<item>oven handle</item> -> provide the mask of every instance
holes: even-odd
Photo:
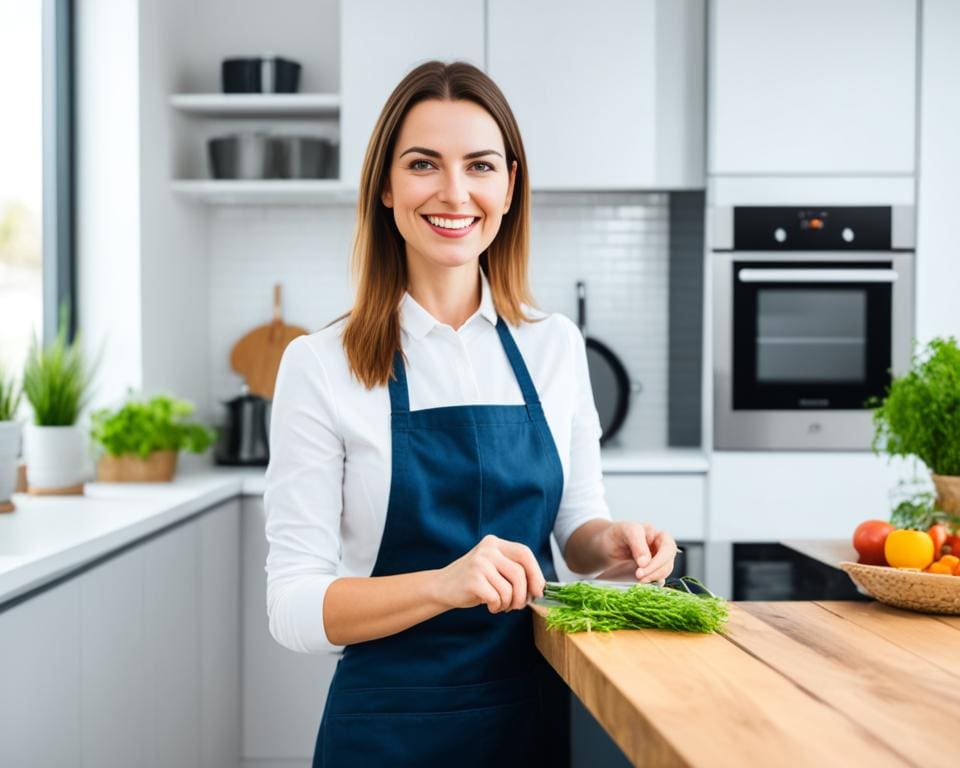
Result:
[[[898,276],[894,269],[779,269],[741,268],[737,274],[739,281],[745,283],[894,283]]]

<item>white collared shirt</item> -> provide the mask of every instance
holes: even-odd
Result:
[[[391,407],[386,385],[369,390],[351,374],[341,341],[344,319],[318,332],[294,339],[282,355],[271,412],[270,461],[266,474],[267,604],[270,632],[279,644],[297,652],[316,653],[340,648],[330,643],[323,625],[323,600],[329,584],[340,576],[371,576],[385,525],[391,477]],[[591,391],[583,337],[574,323],[561,314],[547,315],[525,306],[526,315],[544,320],[509,326],[537,390],[560,457],[564,479],[563,493],[553,533],[562,553],[572,532],[590,519],[611,517],[604,497],[599,444],[601,428]],[[405,357],[411,410],[466,404],[523,404],[523,397],[496,330],[497,316],[487,278],[481,270],[482,295],[480,308],[457,330],[436,320],[407,293],[400,305],[401,342]]]

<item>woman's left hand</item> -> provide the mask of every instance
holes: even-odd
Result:
[[[608,567],[595,578],[602,579],[612,579],[633,576],[641,582],[663,582],[673,570],[677,546],[673,538],[666,531],[658,531],[652,524],[632,522],[613,522],[599,534],[597,541],[599,552],[606,557]]]

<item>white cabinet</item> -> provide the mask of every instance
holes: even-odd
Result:
[[[532,187],[539,189],[703,188],[704,182],[704,3],[700,0],[605,0],[593,3],[558,3],[547,0],[488,0],[488,72],[502,89],[518,121],[524,141]]]
[[[143,550],[136,547],[93,568],[78,577],[81,607],[80,636],[81,667],[80,678],[82,722],[81,737],[81,765],[105,768],[122,768],[146,765],[146,739],[152,713],[145,683],[149,665],[145,654]]]
[[[0,613],[0,762],[5,766],[96,766],[100,768],[139,766],[236,768],[239,761],[239,523],[239,501],[235,499],[106,560]]]
[[[198,518],[200,585],[200,715],[202,724],[200,750],[202,768],[233,768],[239,764],[240,744],[241,683],[240,676],[240,500],[235,498]]]
[[[185,768],[199,765],[200,746],[200,659],[198,538],[196,525],[184,525],[158,537],[144,545],[144,656],[147,668],[145,693],[148,710],[147,747],[144,765],[159,767],[175,765]]]
[[[32,768],[36,766],[54,766],[66,768],[80,765],[81,694],[80,689],[80,586],[75,582],[65,582],[0,613],[0,763],[11,768]]]
[[[244,497],[243,502],[243,644],[242,673],[243,677],[242,756],[244,762],[298,760],[308,763],[313,754],[318,729],[328,689],[339,655],[333,653],[316,655],[300,654],[280,646],[270,635],[266,610],[266,575],[264,570],[267,552],[264,505],[261,497]]]
[[[709,173],[714,174],[911,174],[915,171],[916,69],[916,36],[917,6],[915,0],[808,0],[802,3],[762,0],[715,0],[710,4],[709,35]]]
[[[340,180],[346,187],[358,188],[365,151],[376,121],[390,93],[406,74],[417,65],[431,59],[465,60],[483,69],[484,63],[484,0],[459,0],[453,3],[442,0],[421,0],[399,3],[380,0],[351,0],[340,4],[341,32],[341,151]]]

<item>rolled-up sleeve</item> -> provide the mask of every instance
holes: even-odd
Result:
[[[322,653],[340,649],[329,642],[323,623],[323,602],[329,584],[336,579],[340,555],[340,521],[343,505],[344,446],[331,385],[322,364],[304,336],[289,343],[281,359],[271,410],[270,455],[264,497],[266,517],[265,533],[269,548],[265,568],[267,576],[267,610],[270,634],[284,647],[302,653]]]
[[[565,552],[567,541],[575,530],[591,519],[611,519],[604,491],[599,440],[602,431],[593,396],[588,370],[585,343],[582,335],[573,323],[566,323],[571,349],[573,379],[575,383],[574,403],[567,477],[553,532],[561,552]]]

